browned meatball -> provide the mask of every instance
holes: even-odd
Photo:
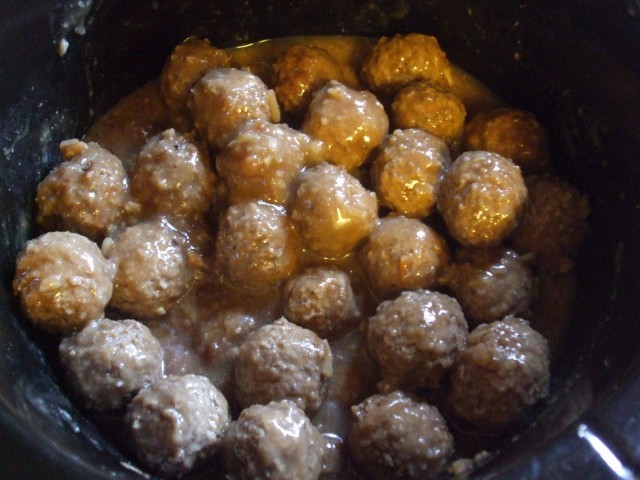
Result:
[[[482,428],[499,429],[511,426],[520,420],[531,406],[547,395],[549,383],[549,352],[547,342],[540,334],[531,328],[525,320],[508,315],[504,320],[478,326],[468,337],[467,348],[459,355],[451,375],[449,401],[455,413],[459,416]]]
[[[379,305],[375,315],[369,319],[367,334],[368,350],[381,368],[383,378],[378,385],[379,391],[386,392],[401,388],[413,389],[422,387],[437,388],[443,375],[450,369],[456,358],[465,347],[468,330],[461,307],[455,299],[442,293],[425,290],[404,291],[396,299],[386,301]]]
[[[303,172],[299,178],[299,185],[293,203],[291,217],[300,229],[301,235],[307,247],[320,254],[329,257],[340,257],[350,252],[365,238],[372,232],[378,219],[377,213],[378,207],[375,194],[365,189],[357,179],[349,174],[344,168],[327,164],[323,164]]]
[[[456,256],[453,272],[449,285],[452,292],[461,305],[469,323],[474,325],[491,322],[503,319],[507,315],[522,315],[528,312],[533,296],[533,276],[529,268],[513,250],[500,247],[485,249],[461,249]]]
[[[377,43],[363,67],[362,76],[367,86],[374,92],[391,96],[407,85],[418,80],[429,80],[445,86],[450,83],[451,71],[445,52],[442,51],[436,38],[431,36],[416,33],[405,35],[397,35],[392,38],[382,37]]]
[[[301,409],[291,402],[285,400],[272,402],[267,405],[253,405],[242,411],[237,421],[232,424],[224,438],[222,447],[223,463],[226,470],[226,478],[233,480],[269,479],[274,480],[316,480],[321,473],[324,450],[324,443],[321,434]]]
[[[325,155],[328,161],[336,165],[341,165],[350,170],[357,168],[365,162],[371,153],[383,140],[389,129],[389,120],[381,103],[369,91],[358,91],[332,80],[315,94],[304,119],[301,129],[311,136],[324,142],[326,147]]]
[[[161,345],[146,326],[134,320],[115,321],[107,319],[99,319],[91,322],[79,332],[62,340],[59,349],[61,362],[73,386],[81,395],[88,407],[98,409],[114,409],[122,406],[141,389],[162,377],[163,371],[163,350]]]
[[[497,245],[513,231],[524,207],[527,196],[527,189],[519,168],[510,160],[495,153],[476,151],[464,153],[454,161],[440,187],[438,199],[438,208],[444,219],[451,235],[464,246],[487,247]]]
[[[426,403],[416,401],[400,391],[395,391],[391,393],[374,395],[351,409],[354,421],[349,433],[348,444],[351,457],[360,471],[370,478],[385,480],[398,479],[428,479],[437,478],[445,469],[449,459],[454,452],[453,438],[448,429],[446,423],[437,408]]]
[[[164,476],[181,476],[200,465],[210,460],[218,451],[222,442],[222,438],[230,422],[227,401],[215,386],[204,376],[195,375],[175,376],[171,375],[155,382],[138,393],[129,406],[126,416],[126,423],[134,441],[137,455],[144,464]]]
[[[256,403],[266,404],[274,400],[289,400],[309,414],[315,413],[321,406],[326,393],[327,381],[333,376],[332,356],[329,344],[310,330],[295,325],[283,318],[271,324],[262,327],[250,335],[240,348],[235,367],[236,397],[240,406],[245,408]]]
[[[48,174],[38,187],[36,200],[38,207],[37,223],[45,230],[66,230],[76,232],[94,240],[98,240],[109,234],[120,222],[127,199],[128,185],[126,173],[120,159],[95,143],[86,143],[73,139],[62,142],[60,146],[63,162]]]
[[[297,265],[300,252],[299,241],[290,225],[285,211],[273,205],[259,202],[249,202],[231,206],[222,217],[216,243],[216,258],[227,279],[238,287],[258,289],[274,285],[289,277]]]
[[[273,67],[274,73],[274,89],[279,102],[284,111],[295,116],[303,116],[311,101],[313,93],[321,88],[331,80],[342,81],[343,75],[341,67],[335,58],[327,51],[319,47],[303,45],[295,45],[287,50],[276,62]]]
[[[519,166],[525,174],[535,173],[547,166],[549,159],[548,143],[545,130],[537,120],[534,115],[528,112],[512,108],[500,108],[491,111],[478,113],[472,118],[467,127],[465,137],[465,142],[467,150],[484,150],[494,152],[510,159]]]
[[[279,121],[280,114],[274,92],[268,88],[260,78],[250,72],[229,68],[216,68],[211,70],[193,87],[188,105],[193,115],[195,127],[212,147],[216,149],[221,149],[232,139],[238,128],[248,120],[257,119],[268,121]]]
[[[79,234],[67,232],[50,232],[29,241],[17,259],[13,288],[14,294],[19,295],[22,308],[27,317],[37,326],[53,332],[69,332],[80,329],[93,319],[100,318],[104,315],[104,309],[112,295],[114,272],[113,264],[105,259],[97,245]]]
[[[362,315],[359,303],[352,288],[350,279],[343,271],[329,267],[318,267],[308,269],[289,279],[285,285],[283,294],[284,312],[287,319],[294,323],[311,330],[323,338],[331,337],[343,332],[357,325]]]
[[[139,153],[130,170],[132,195],[143,207],[148,214],[162,214],[174,217],[189,217],[203,214],[210,209],[213,196],[215,178],[205,152],[187,137],[178,133],[172,128],[149,140]]]
[[[412,217],[426,217],[432,213],[435,208],[438,189],[451,162],[449,150],[444,141],[422,130],[416,129],[396,130],[385,139],[371,169],[371,175],[375,190],[382,204],[402,214]]]
[[[418,288],[430,288],[438,285],[445,268],[450,261],[445,241],[430,227],[415,219],[398,216],[383,219],[359,251],[359,259],[375,292],[384,297],[389,297],[397,294],[404,290],[410,290]]]
[[[463,131],[466,110],[461,100],[438,85],[427,81],[413,83],[399,91],[394,98],[391,108],[392,120],[396,128],[417,128],[422,129],[442,139],[449,145],[459,138]]]

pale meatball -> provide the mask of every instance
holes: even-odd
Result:
[[[315,94],[304,119],[301,129],[311,136],[324,142],[326,159],[331,163],[343,166],[350,171],[363,164],[369,157],[375,148],[379,146],[389,129],[389,121],[383,106],[374,95],[367,91],[358,91],[332,80]]]
[[[249,120],[255,119],[278,122],[280,115],[274,92],[268,88],[258,76],[246,71],[230,68],[217,68],[211,70],[193,87],[188,105],[193,115],[195,127],[213,149],[221,149],[232,139],[239,127]]]
[[[275,400],[290,400],[310,415],[316,412],[322,404],[326,394],[327,383],[333,374],[332,354],[328,342],[319,338],[314,332],[291,323],[283,318],[270,325],[265,325],[250,335],[240,348],[235,367],[236,397],[241,407],[245,408],[256,403],[265,404]]]
[[[400,479],[430,479],[437,478],[444,472],[448,462],[454,451],[454,443],[445,421],[436,407],[415,400],[400,391],[395,391],[391,393],[375,395],[352,407],[353,423],[349,432],[348,443],[350,454],[358,469],[368,478],[385,480]]]
[[[371,175],[375,190],[381,203],[392,210],[411,217],[427,217],[435,210],[438,189],[451,163],[449,150],[444,141],[422,130],[416,129],[396,130],[385,139],[371,169]]]
[[[460,304],[470,325],[474,325],[491,322],[503,319],[507,315],[522,315],[528,312],[533,297],[534,289],[533,276],[529,268],[517,253],[512,250],[500,247],[485,249],[462,249],[457,253],[450,281],[448,285],[454,295]]]
[[[267,405],[253,405],[242,411],[237,421],[230,426],[223,442],[222,449],[223,464],[226,471],[226,478],[233,480],[269,479],[274,480],[316,480],[321,473],[324,453],[324,441],[322,436],[303,411],[291,401],[273,401]]]
[[[118,226],[122,217],[128,194],[128,182],[126,173],[120,159],[96,143],[86,143],[73,139],[61,143],[60,148],[63,162],[48,174],[38,187],[36,200],[38,209],[36,221],[45,230],[63,230],[76,232],[93,240],[100,240]]]
[[[133,439],[138,457],[148,467],[164,476],[181,476],[200,465],[209,461],[218,453],[225,432],[230,423],[230,419],[227,400],[220,392],[206,377],[197,375],[169,376],[157,381],[150,386],[140,391],[129,405],[125,420]]]
[[[424,81],[411,84],[399,91],[394,98],[391,108],[391,118],[396,128],[417,128],[422,129],[440,138],[450,145],[461,136],[464,126],[466,110],[461,100],[438,85],[431,82]]]
[[[497,245],[511,233],[516,226],[527,199],[527,189],[519,167],[510,160],[497,154],[489,152],[476,151],[464,153],[454,161],[440,187],[438,199],[438,209],[444,218],[450,234],[464,246],[487,247]]]
[[[379,93],[391,96],[407,85],[418,80],[429,80],[447,87],[450,82],[451,74],[451,68],[445,54],[441,49],[436,38],[431,36],[416,33],[405,35],[397,35],[392,38],[382,37],[377,43],[363,67],[362,76],[367,86],[375,93]]]
[[[284,312],[287,319],[296,324],[311,330],[323,338],[332,337],[356,326],[362,317],[361,308],[354,292],[348,275],[342,271],[332,267],[317,267],[308,269],[289,279],[285,285],[283,294]]]
[[[285,210],[273,205],[259,202],[249,202],[230,206],[221,219],[219,232],[216,241],[216,259],[227,279],[236,286],[251,289],[258,289],[272,286],[289,277],[297,266],[300,253],[300,245],[295,233],[289,224]]]
[[[327,164],[323,164],[303,172],[299,178],[299,185],[293,203],[291,217],[298,227],[306,246],[315,252],[328,257],[340,257],[350,252],[373,231],[378,220],[378,206],[375,194],[365,189],[357,179],[349,174],[344,168]]]
[[[375,315],[369,319],[367,334],[367,343],[370,354],[381,368],[382,378],[378,385],[380,392],[387,392],[397,389],[438,388],[442,378],[448,371],[465,346],[468,329],[461,307],[455,299],[442,293],[425,290],[404,291],[395,299],[386,301],[379,305]]]
[[[204,214],[210,209],[213,197],[215,178],[205,152],[187,137],[178,133],[173,129],[168,129],[161,134],[150,139],[142,149],[131,167],[130,175],[132,196],[140,203],[147,214],[161,214],[173,217],[191,217]]]
[[[19,297],[23,311],[34,325],[56,333],[73,331],[83,328],[90,320],[104,317],[104,309],[112,296],[114,272],[113,264],[104,258],[98,246],[87,238],[75,233],[65,232],[50,232],[28,242],[17,258],[15,276],[13,282],[13,293]]]
[[[174,228],[167,222],[163,220],[142,223],[127,228],[114,240],[105,241],[102,248],[106,256],[115,263],[117,269],[113,295],[110,306],[137,319],[151,319],[163,316],[192,285],[194,278],[194,272],[192,268],[188,242],[184,234]]]
[[[60,358],[66,374],[74,388],[79,392],[87,407],[101,410],[118,408],[126,404],[138,391],[162,377],[163,371],[163,350],[160,343],[146,326],[134,320],[113,321],[106,318],[92,321],[79,332],[62,340],[59,349]]]
[[[342,69],[336,59],[327,51],[319,47],[303,45],[295,45],[283,53],[273,66],[274,73],[273,77],[274,89],[278,100],[284,111],[292,115],[300,117],[304,115],[312,99],[313,93],[321,88],[331,80],[342,81],[343,75]]]
[[[504,320],[478,326],[469,336],[466,349],[459,355],[451,375],[449,400],[454,413],[481,428],[498,430],[511,426],[521,420],[530,407],[547,395],[550,375],[549,368],[549,351],[547,342],[544,337],[530,327],[525,320],[508,315]]]

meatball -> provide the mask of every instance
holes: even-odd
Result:
[[[416,128],[424,130],[440,138],[450,145],[463,133],[466,110],[461,100],[438,85],[427,81],[421,81],[406,86],[395,95],[391,108],[391,118],[396,128]]]
[[[249,289],[259,289],[275,285],[290,276],[297,266],[300,250],[299,241],[290,225],[285,211],[273,205],[260,202],[248,202],[231,206],[222,217],[216,243],[216,259],[227,279],[236,286]]]
[[[451,68],[445,54],[441,49],[436,38],[431,36],[420,34],[410,34],[406,35],[397,35],[392,38],[381,37],[363,66],[362,77],[367,86],[375,93],[379,93],[391,96],[407,85],[418,80],[429,80],[444,86],[449,85],[451,80]]]
[[[180,476],[209,460],[217,454],[224,434],[230,422],[227,401],[219,391],[206,377],[197,375],[172,376],[157,381],[138,393],[129,406],[125,420],[134,441],[137,455],[145,465],[165,476]]]
[[[450,234],[464,246],[487,247],[497,245],[513,231],[524,207],[527,196],[527,189],[519,168],[510,160],[497,154],[489,152],[476,151],[464,153],[454,161],[440,187],[438,198],[438,209],[444,218]]]
[[[369,91],[358,91],[332,80],[315,94],[303,121],[301,130],[311,136],[324,142],[326,147],[325,156],[330,163],[343,166],[349,170],[353,170],[363,164],[375,148],[381,143],[388,131],[389,121],[382,104]]]
[[[274,400],[290,400],[309,414],[315,413],[320,407],[325,397],[328,379],[333,375],[332,356],[328,342],[319,338],[314,332],[291,323],[283,318],[263,327],[250,335],[240,348],[235,367],[236,398],[242,408],[258,403],[266,404]]]
[[[530,327],[525,320],[508,315],[504,320],[478,326],[469,336],[466,349],[459,355],[451,375],[449,398],[450,404],[457,415],[481,428],[499,430],[511,426],[520,420],[530,407],[547,395],[550,375],[549,370],[549,352],[547,342],[544,337]]]
[[[311,330],[323,338],[333,337],[357,325],[362,315],[360,306],[353,291],[349,277],[343,271],[329,267],[318,267],[307,269],[298,275],[289,279],[285,285],[283,294],[284,312],[287,319],[294,323]]]
[[[549,159],[548,143],[545,130],[537,120],[534,115],[528,112],[512,108],[501,108],[486,112],[480,112],[473,117],[466,128],[465,141],[467,150],[482,150],[494,152],[510,159],[519,166],[526,175],[539,171],[547,166]]]
[[[152,334],[148,328],[139,322],[132,320],[113,321],[106,318],[92,321],[79,332],[62,340],[59,350],[62,365],[73,386],[81,395],[88,407],[100,410],[118,408],[126,404],[138,391],[162,377],[163,371],[163,351],[160,343]]]
[[[378,387],[380,391],[387,392],[400,388],[437,388],[443,375],[450,369],[456,358],[465,347],[468,329],[461,307],[455,299],[442,293],[425,290],[403,291],[397,298],[383,302],[378,307],[376,313],[369,321],[367,333],[368,350],[381,369],[383,378]]]
[[[454,451],[453,438],[448,429],[446,423],[437,408],[426,403],[416,401],[400,391],[395,391],[390,393],[374,395],[351,409],[354,422],[349,432],[348,443],[350,454],[357,467],[368,477],[384,480],[399,479],[427,479],[438,478],[444,471],[448,461]]]
[[[342,81],[343,77],[342,69],[336,59],[327,51],[319,47],[303,45],[296,45],[286,50],[273,66],[274,74],[274,89],[278,100],[284,111],[295,116],[303,116],[311,101],[313,93],[321,88],[331,80]]]
[[[63,162],[48,174],[38,187],[36,200],[38,208],[36,221],[45,230],[62,230],[75,232],[94,240],[100,240],[111,232],[120,222],[127,201],[128,185],[126,173],[120,159],[95,143],[86,143],[73,139],[62,142],[60,146]]]
[[[151,319],[163,316],[173,305],[192,285],[194,278],[188,243],[183,233],[177,230],[165,220],[141,223],[127,228],[114,240],[105,241],[102,248],[105,255],[115,263],[117,268],[113,294],[110,305],[121,312],[139,319]]]
[[[172,128],[149,140],[139,153],[130,170],[132,196],[142,205],[147,214],[162,214],[174,217],[189,217],[204,214],[210,209],[213,196],[215,178],[205,152],[203,151],[187,137],[178,133]]]
[[[90,320],[103,317],[104,309],[112,295],[114,272],[113,264],[105,259],[97,245],[79,234],[68,232],[50,232],[29,241],[17,259],[15,276],[13,282],[13,292],[20,297],[21,306],[27,317],[37,326],[56,333],[78,330],[85,326]]]
[[[324,442],[320,433],[301,409],[291,402],[285,400],[272,402],[267,405],[253,405],[242,411],[237,421],[230,426],[223,442],[222,448],[223,464],[229,479],[238,480],[268,479],[275,480],[316,480],[321,472],[324,453]]]
[[[448,285],[454,295],[461,305],[468,322],[473,325],[501,320],[507,315],[521,315],[527,313],[533,297],[533,277],[529,268],[515,251],[501,247],[496,247],[487,249],[463,249],[458,252],[450,281]]]
[[[298,227],[306,246],[315,252],[328,257],[340,257],[350,252],[373,231],[378,219],[377,213],[378,207],[375,194],[365,189],[357,179],[349,174],[344,168],[326,164],[321,164],[302,173],[299,177],[299,185],[293,202],[291,217]]]
[[[211,70],[193,87],[188,105],[193,115],[195,127],[206,140],[210,146],[216,149],[221,149],[232,139],[237,129],[248,120],[257,119],[268,121],[279,121],[279,111],[274,92],[268,88],[260,78],[250,72],[229,68],[217,68]]]
[[[415,219],[398,216],[383,219],[359,251],[359,260],[375,292],[384,297],[396,295],[402,291],[420,288],[430,288],[439,284],[445,268],[450,261],[445,241],[430,227]]]

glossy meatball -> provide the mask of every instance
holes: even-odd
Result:
[[[274,285],[289,277],[297,265],[300,252],[300,245],[295,233],[289,224],[286,212],[282,209],[270,204],[258,202],[249,202],[231,206],[222,217],[216,243],[216,258],[227,279],[236,286],[251,289],[258,289]]]
[[[299,184],[292,207],[291,217],[298,227],[306,246],[315,252],[328,257],[340,257],[350,252],[373,231],[378,219],[377,213],[378,207],[375,194],[365,189],[357,179],[349,174],[344,168],[327,164],[323,164],[303,172],[299,178]]]
[[[461,305],[468,322],[474,325],[491,322],[503,319],[507,315],[522,315],[528,312],[533,296],[533,276],[529,268],[515,251],[501,247],[496,247],[485,249],[462,249],[457,253],[449,285],[453,294]]]
[[[308,269],[289,279],[285,285],[283,294],[284,312],[287,319],[296,324],[311,330],[323,338],[332,337],[357,325],[362,315],[359,303],[352,288],[350,280],[346,273],[338,269],[329,267],[317,267]]]
[[[467,150],[484,150],[494,152],[510,159],[519,166],[525,174],[534,173],[546,167],[549,160],[548,142],[545,130],[537,120],[534,115],[528,112],[512,108],[500,108],[487,112],[480,112],[472,118],[467,127],[465,137],[465,142]]]
[[[380,391],[387,392],[400,388],[414,389],[422,387],[437,388],[443,375],[449,370],[465,345],[468,329],[461,307],[455,299],[442,293],[425,290],[404,291],[397,298],[383,302],[378,307],[376,313],[369,321],[367,333],[367,343],[369,352],[381,368],[383,378],[378,387]]]
[[[511,426],[522,418],[531,406],[547,395],[549,383],[549,352],[547,342],[540,334],[531,328],[525,320],[508,315],[504,320],[478,326],[469,336],[466,349],[459,355],[451,376],[449,400],[454,411],[457,415],[482,428],[497,429]]]
[[[353,170],[363,164],[368,158],[372,152],[383,140],[389,129],[389,120],[381,103],[369,91],[358,91],[332,80],[315,94],[304,119],[301,129],[311,136],[324,142],[326,147],[325,156],[330,163],[343,166],[349,170]]]
[[[428,80],[446,86],[450,83],[451,71],[445,52],[442,51],[436,38],[431,36],[416,33],[405,35],[397,35],[392,38],[382,37],[377,43],[363,67],[362,76],[367,86],[375,93],[379,93],[391,96],[407,85],[418,80]]]
[[[17,259],[15,276],[13,282],[13,292],[20,297],[21,306],[27,317],[37,326],[53,332],[69,332],[83,328],[90,320],[103,317],[104,309],[112,295],[114,272],[113,264],[105,259],[97,245],[79,234],[67,232],[49,232],[35,239],[29,240]]]
[[[106,256],[116,264],[117,270],[110,306],[137,319],[151,319],[163,316],[173,305],[192,285],[194,278],[189,251],[189,246],[184,234],[175,229],[167,222],[163,220],[146,222],[129,227],[113,240],[105,241],[102,248]]]
[[[224,439],[222,448],[223,462],[226,472],[226,478],[237,480],[269,479],[274,480],[316,480],[321,473],[324,450],[324,442],[320,433],[301,409],[291,401],[273,401],[266,405],[253,405],[242,411],[237,421],[231,425]]]
[[[495,153],[476,151],[463,153],[452,165],[441,185],[438,198],[438,208],[444,219],[451,235],[464,246],[487,247],[497,245],[513,231],[522,212],[527,196],[527,190],[519,167],[510,160]]]
[[[227,401],[219,391],[206,377],[197,375],[172,376],[159,380],[138,393],[129,406],[126,416],[126,424],[133,438],[137,455],[145,465],[164,476],[181,476],[201,464],[210,460],[217,454],[224,434],[230,422]]]
[[[61,143],[60,148],[63,162],[48,174],[38,187],[36,200],[38,208],[36,221],[45,230],[63,230],[76,232],[94,240],[100,240],[118,226],[122,217],[128,193],[128,183],[126,173],[120,159],[95,143],[86,143],[73,139]]]
[[[357,467],[366,477],[384,480],[399,479],[427,479],[438,478],[444,471],[450,458],[454,452],[453,438],[448,429],[445,421],[436,407],[414,400],[399,390],[390,393],[374,395],[351,409],[354,422],[349,432],[348,443],[350,454]]]
[[[321,88],[331,80],[341,81],[343,77],[342,69],[336,59],[327,51],[319,47],[304,45],[295,45],[287,50],[276,62],[273,66],[274,76],[273,74],[274,89],[278,100],[284,111],[295,116],[303,116],[311,102],[313,93]]]
[[[309,414],[315,413],[320,407],[324,399],[328,381],[333,374],[332,356],[328,341],[320,339],[313,331],[294,325],[283,318],[271,324],[262,327],[250,335],[240,348],[235,367],[236,397],[240,406],[245,408],[256,403],[266,404],[274,400],[290,400]]]
[[[131,168],[131,191],[133,196],[143,207],[147,214],[161,214],[173,217],[191,217],[204,214],[210,209],[213,197],[215,178],[205,152],[187,137],[178,133],[172,128],[149,140],[139,153]]]
[[[229,68],[217,68],[211,70],[193,87],[188,105],[193,115],[195,127],[206,140],[210,146],[216,149],[221,149],[232,139],[238,128],[248,120],[257,119],[268,121],[279,121],[280,114],[274,92],[270,90],[258,76],[246,71]]]
[[[66,374],[74,387],[80,394],[89,408],[101,409],[113,409],[123,406],[141,389],[162,377],[163,371],[163,351],[160,343],[146,326],[134,320],[115,321],[104,318],[91,322],[79,332],[62,340],[59,349],[60,358]]]

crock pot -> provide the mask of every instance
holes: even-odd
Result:
[[[36,185],[57,162],[58,141],[83,134],[90,123],[123,96],[157,75],[165,57],[175,44],[192,34],[209,37],[215,46],[229,46],[286,35],[315,34],[350,34],[376,36],[416,31],[435,35],[451,59],[500,94],[509,104],[533,111],[549,129],[558,171],[590,197],[592,229],[579,256],[577,305],[566,344],[554,370],[551,395],[530,426],[498,444],[489,462],[474,474],[477,479],[633,478],[640,470],[640,270],[640,18],[640,4],[630,0],[547,1],[415,0],[266,0],[219,1],[213,0],[94,1],[6,0],[0,3],[0,252],[2,283],[0,294],[0,479],[152,479],[63,394],[56,359],[57,340],[31,328],[21,314],[10,289],[16,255],[32,235],[33,199]]]

